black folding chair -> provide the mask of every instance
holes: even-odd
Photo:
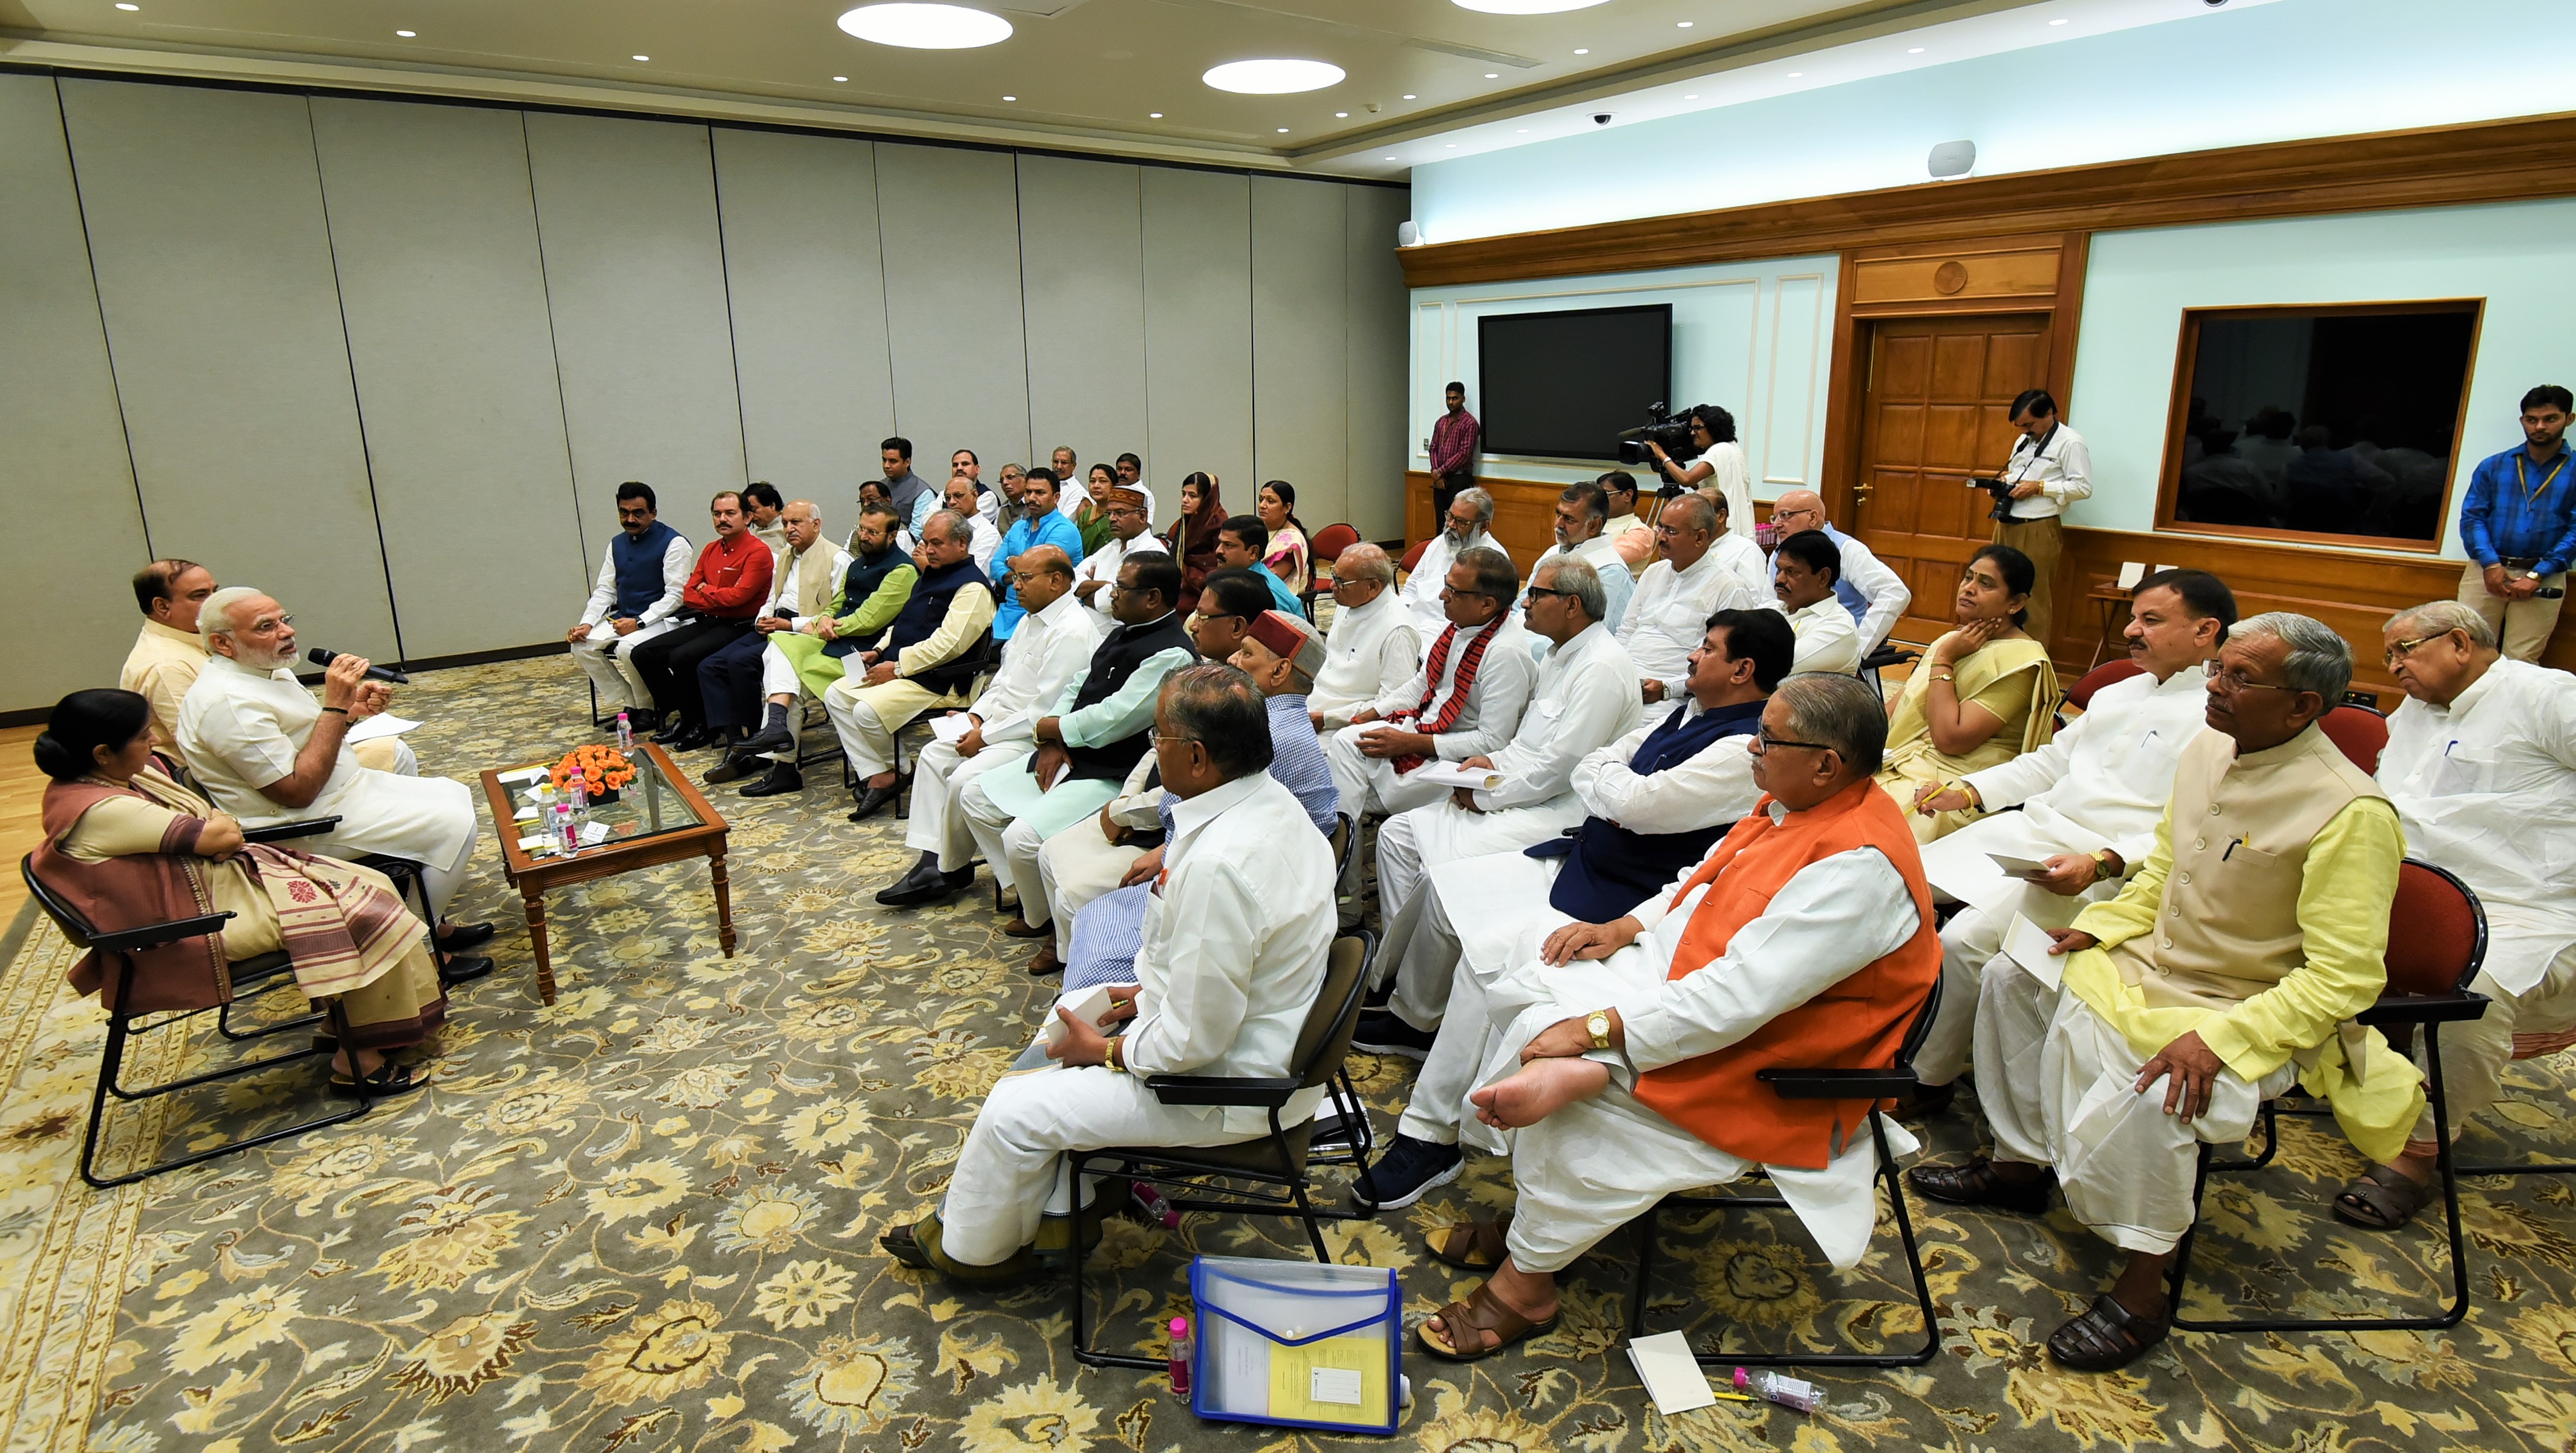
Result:
[[[2445,1212],[2453,1297],[2443,1313],[2423,1317],[2194,1319],[2182,1314],[2198,1225],[2197,1210],[2211,1174],[2254,1171],[2269,1166],[2279,1147],[2278,1118],[2283,1113],[2271,1099],[2259,1111],[2266,1142],[2259,1156],[2221,1161],[2207,1142],[2200,1145],[2193,1192],[2194,1224],[2177,1246],[2167,1288],[2174,1328],[2196,1331],[2265,1332],[2432,1330],[2454,1326],[2464,1318],[2471,1298],[2463,1232],[2449,1127],[2438,1035],[2440,1024],[2482,1018],[2488,999],[2467,989],[2481,967],[2487,944],[2486,917],[2474,893],[2454,873],[2410,858],[2402,865],[2386,955],[2387,985],[2380,1000],[2356,1017],[2362,1025],[2423,1032],[2428,1093],[2438,1144],[2436,1167]]]
[[[1331,1150],[1311,1149],[1312,1121],[1282,1126],[1279,1111],[1297,1092],[1317,1087],[1359,1105],[1342,1065],[1359,1015],[1367,967],[1376,950],[1375,936],[1362,932],[1338,936],[1332,943],[1322,984],[1292,1053],[1289,1076],[1276,1079],[1193,1075],[1143,1076],[1144,1085],[1165,1105],[1264,1108],[1270,1121],[1266,1136],[1229,1145],[1186,1148],[1134,1147],[1069,1153],[1075,1185],[1087,1174],[1117,1175],[1196,1193],[1165,1198],[1171,1210],[1287,1216],[1302,1221],[1319,1264],[1332,1260],[1321,1231],[1323,1220],[1368,1219],[1373,1215],[1317,1206],[1307,1187],[1306,1170],[1310,1164],[1365,1164],[1373,1145],[1363,1107],[1352,1140]],[[1164,1360],[1099,1351],[1090,1345],[1087,1323],[1086,1236],[1077,1212],[1070,1280],[1072,1351],[1083,1364],[1161,1370]]]
[[[1937,978],[1927,992],[1891,1065],[1883,1069],[1809,1069],[1778,1067],[1757,1072],[1782,1100],[1871,1100],[1868,1121],[1877,1165],[1874,1184],[1886,1192],[1915,1291],[1925,1333],[1922,1345],[1911,1351],[1876,1353],[1774,1353],[1703,1351],[1693,1354],[1703,1367],[1737,1366],[1766,1367],[1809,1366],[1887,1368],[1922,1365],[1934,1360],[1940,1345],[1937,1316],[1880,1104],[1915,1089],[1912,1060],[1931,1027],[1941,996]],[[1632,1340],[1644,1334],[1649,1275],[1660,1221],[1666,1209],[1787,1209],[1785,1197],[1680,1193],[1667,1197],[1637,1222],[1639,1249],[1635,1289],[1630,1299],[1629,1334]]]
[[[127,1048],[134,1036],[180,1025],[208,1010],[140,1011],[111,1008],[80,1164],[80,1175],[92,1188],[107,1189],[363,1116],[373,1103],[362,1077],[356,1082],[354,1107],[199,1150],[112,1176],[99,1175],[96,1161],[108,1098],[138,1102],[328,1054],[313,1045],[150,1086],[131,1088],[121,1082]],[[233,913],[219,912],[113,932],[101,932],[38,877],[31,854],[21,859],[21,873],[36,903],[76,947],[98,954],[104,977],[101,998],[120,1006],[131,1004],[136,980],[135,953],[193,938],[219,935]],[[289,955],[278,951],[227,966],[232,996],[215,1008],[218,1030],[230,1041],[247,1042],[298,1031],[325,1020],[343,1045],[352,1041],[343,1011],[335,998],[321,1014],[308,1014],[260,1028],[236,1029],[229,1011],[247,989],[253,998],[278,987],[295,987]],[[301,823],[309,831],[328,830]]]

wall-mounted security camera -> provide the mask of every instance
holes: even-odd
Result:
[[[1594,113],[1591,118],[1596,125],[1609,125],[1613,119],[1613,113]]]

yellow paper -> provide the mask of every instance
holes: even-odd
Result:
[[[1272,1346],[1269,1416],[1277,1420],[1382,1425],[1389,1421],[1388,1354],[1384,1326],[1300,1346]],[[1317,1400],[1315,1373],[1319,1371],[1359,1375],[1359,1400],[1355,1403]]]

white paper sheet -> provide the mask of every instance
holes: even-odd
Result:
[[[2054,941],[2052,935],[2025,916],[2017,913],[2005,934],[2002,947],[2007,955],[2051,990],[2057,990],[2061,985],[2065,959],[2051,954]]]
[[[1076,996],[1067,996],[1059,999],[1057,1004],[1098,1027],[1102,1018],[1110,1011],[1113,1002],[1107,985],[1099,985]],[[1062,1018],[1050,1012],[1046,1019],[1043,1031],[1046,1043],[1052,1046],[1061,1044],[1069,1032]]]
[[[362,720],[349,728],[342,740],[351,744],[405,733],[422,725],[419,721],[384,712]]]
[[[1676,1331],[1628,1340],[1628,1353],[1657,1409],[1665,1415],[1716,1405],[1719,1399],[1693,1354],[1684,1333]]]
[[[547,776],[549,769],[543,765],[497,774],[497,780],[506,783],[533,781]]]
[[[2117,583],[2120,589],[2127,590],[2133,589],[2145,575],[2146,569],[2144,562],[2133,562],[2123,561]]]
[[[2030,880],[2046,877],[2048,870],[2044,862],[2010,855],[1989,853],[1988,857],[2009,877]]]
[[[1406,776],[1409,781],[1454,788],[1464,787],[1474,790],[1491,790],[1504,780],[1504,774],[1486,769],[1470,769],[1442,761],[1424,763]]]
[[[930,725],[936,740],[953,744],[961,739],[973,725],[967,712],[957,712],[931,719]]]

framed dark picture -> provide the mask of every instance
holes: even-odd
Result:
[[[2200,533],[2293,538],[2436,552],[2447,521],[2483,299],[2315,306],[2196,309],[2183,316],[2158,518],[2159,526]]]

